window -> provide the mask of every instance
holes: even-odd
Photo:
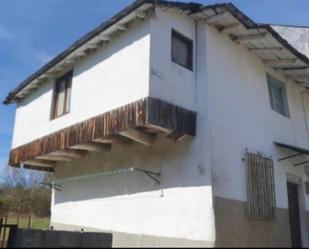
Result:
[[[274,170],[273,159],[265,157],[259,154],[255,154],[246,152],[247,172],[247,208],[248,216],[252,218],[261,219],[274,219],[276,216],[276,200],[275,195],[274,174]]]
[[[53,101],[51,117],[53,119],[61,116],[69,112],[70,110],[71,87],[72,81],[72,70],[56,80],[54,91]]]
[[[281,81],[268,74],[267,73],[267,78],[269,93],[270,98],[271,108],[281,114],[287,117],[289,117],[288,103],[287,99],[287,95],[286,91],[285,84]]]
[[[193,70],[193,43],[192,41],[181,34],[173,30],[172,31],[172,61],[190,70]]]

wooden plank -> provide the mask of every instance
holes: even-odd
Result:
[[[155,136],[152,135],[146,132],[141,131],[134,129],[130,130],[128,130],[126,131],[120,132],[121,135],[133,140],[139,143],[143,144],[147,146],[149,146],[153,144],[155,140]]]
[[[95,152],[110,151],[111,149],[111,144],[107,144],[91,142],[87,142],[87,143],[80,144],[70,147],[72,149],[84,150],[89,151]]]

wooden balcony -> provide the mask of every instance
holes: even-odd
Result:
[[[16,167],[20,167],[21,163],[26,168],[49,171],[53,171],[53,168],[57,162],[66,162],[83,159],[90,151],[106,151],[110,150],[113,144],[119,144],[125,146],[129,146],[136,142],[150,147],[155,141],[158,133],[164,133],[166,137],[178,141],[187,136],[195,136],[196,122],[196,113],[155,98],[148,97],[137,101],[76,124],[53,133],[11,150],[10,154],[9,165]]]

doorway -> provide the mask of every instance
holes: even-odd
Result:
[[[289,216],[290,227],[291,235],[291,239],[292,247],[300,247],[302,246],[301,233],[300,214],[299,205],[299,198],[298,191],[299,185],[295,183],[288,182],[287,184],[288,196]]]

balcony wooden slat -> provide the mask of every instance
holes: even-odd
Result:
[[[182,135],[195,136],[196,117],[196,113],[155,98],[147,97],[124,106],[115,109],[71,126],[58,131],[11,150],[10,155],[9,164],[16,167],[25,161],[49,154],[68,156],[73,153],[71,148],[80,145],[90,143],[98,139],[114,137],[119,143],[131,141],[120,137],[121,132],[123,132],[147,126],[156,127],[160,127],[160,130],[170,131],[177,136],[177,134]]]

